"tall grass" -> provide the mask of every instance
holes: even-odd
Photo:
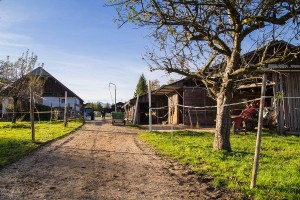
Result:
[[[72,132],[82,125],[82,121],[75,122],[69,122],[68,127],[64,128],[63,126],[63,122],[51,122],[53,123],[46,122],[36,123],[35,128],[36,142],[31,141],[31,130],[29,122],[19,122],[16,124],[12,124],[9,122],[0,122],[0,168],[18,159],[27,154],[34,149],[35,149],[44,143],[63,136]]]
[[[257,186],[254,190],[250,190],[250,185],[254,153],[256,136],[252,134],[244,136],[238,135],[231,136],[231,143],[233,151],[230,153],[223,151],[217,151],[213,150],[213,134],[202,132],[181,132],[172,133],[144,132],[139,136],[166,155],[177,160],[182,164],[189,165],[192,169],[200,174],[208,174],[214,177],[213,184],[218,187],[223,187],[232,190],[238,191],[244,194],[238,198],[273,199],[300,199],[300,138],[293,136],[285,137],[263,133]]]

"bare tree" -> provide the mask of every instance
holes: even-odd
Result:
[[[37,60],[37,56],[32,53],[30,56],[29,51],[25,52],[15,63],[11,62],[8,57],[6,61],[2,62],[3,72],[1,78],[3,85],[5,85],[5,89],[2,91],[2,95],[8,98],[13,98],[13,112],[12,123],[15,123],[17,118],[17,114],[20,110],[21,104],[29,98],[30,88],[32,88],[34,95],[35,100],[40,97],[42,93],[42,89],[44,84],[46,80],[45,78],[41,78],[41,76],[36,74],[30,74],[34,68]]]
[[[155,80],[150,81],[150,87],[151,91],[158,89],[160,87],[160,83],[158,79],[153,79]]]
[[[266,56],[267,48],[263,51],[263,55],[253,64],[251,59],[246,60],[242,55],[245,51],[261,47],[276,39],[283,39],[294,43],[299,35],[299,22],[300,6],[299,1],[259,0],[248,1],[244,0],[219,0],[213,1],[209,0],[195,1],[165,0],[130,0],[116,1],[112,0],[110,5],[115,6],[118,13],[120,26],[128,22],[132,22],[141,27],[146,26],[152,28],[151,36],[157,42],[158,46],[145,54],[151,70],[164,70],[169,73],[173,72],[202,81],[207,88],[211,97],[215,99],[217,103],[216,130],[213,148],[231,151],[230,138],[230,108],[226,105],[231,103],[236,80],[240,77],[262,67],[266,63],[284,61],[291,55],[290,50],[278,57],[270,55]]]
[[[177,81],[178,81],[178,80],[171,78],[170,78],[167,83],[167,84],[171,84]]]

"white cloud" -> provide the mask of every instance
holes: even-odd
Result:
[[[33,39],[29,36],[20,34],[16,34],[5,32],[0,32],[0,44],[1,46],[16,47],[28,47],[30,43],[31,45],[33,41]]]

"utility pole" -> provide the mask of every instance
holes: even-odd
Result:
[[[109,83],[109,88],[110,86],[110,85],[114,85],[115,87],[115,112],[117,112],[117,108],[116,105],[117,107],[116,102],[116,85],[113,83]]]

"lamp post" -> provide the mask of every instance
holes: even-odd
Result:
[[[110,86],[110,85],[114,85],[115,87],[115,112],[117,112],[116,101],[116,85],[113,83],[109,83],[109,88]]]

